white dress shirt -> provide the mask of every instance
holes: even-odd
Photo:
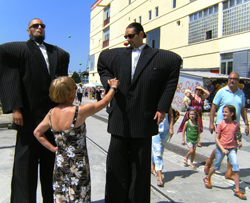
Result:
[[[45,60],[47,67],[49,75],[50,73],[49,61],[48,57],[46,47],[44,44],[40,44],[36,42],[35,43],[37,44],[41,51]]]
[[[131,63],[132,61],[131,68],[132,68],[131,71],[131,80],[132,82],[133,78],[136,68],[138,62],[143,49],[144,48],[146,44],[141,45],[139,48],[134,48],[133,47],[131,56],[132,58]]]

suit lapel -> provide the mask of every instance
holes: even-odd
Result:
[[[133,79],[131,83],[131,87],[132,86],[139,76],[140,74],[149,62],[158,51],[158,49],[154,49],[150,47],[147,44],[143,49],[143,50],[139,59],[135,72]]]
[[[43,44],[47,47],[46,48],[49,60],[49,64],[50,72],[51,81],[55,79],[54,77],[56,72],[57,62],[57,51],[56,47],[53,46],[46,43]]]
[[[127,49],[123,49],[119,50],[119,55],[121,62],[121,64],[124,75],[126,82],[126,83],[129,87],[131,83],[131,57],[132,49],[130,48],[125,48]]]
[[[48,75],[48,71],[47,66],[42,53],[41,52],[41,51],[37,45],[36,44],[36,43],[30,40],[27,41],[28,48],[29,48],[31,52],[34,56],[38,63],[40,68]]]

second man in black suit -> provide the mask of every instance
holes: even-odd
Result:
[[[106,91],[108,91],[108,87],[107,80],[115,77],[120,81],[120,85],[110,105],[107,109],[109,114],[108,131],[111,135],[111,139],[108,153],[107,162],[105,202],[112,203],[118,202],[149,203],[150,199],[151,141],[153,135],[158,135],[158,124],[162,122],[165,117],[165,112],[168,112],[177,86],[182,58],[173,52],[164,50],[151,48],[147,44],[143,44],[143,39],[146,35],[142,26],[138,23],[131,23],[126,29],[124,38],[129,42],[130,47],[113,49],[104,51],[100,54],[98,62],[98,71]]]
[[[58,47],[48,44],[44,42],[45,34],[45,26],[40,19],[34,19],[29,22],[27,31],[31,39],[26,42],[13,42],[0,45],[0,91],[3,113],[13,113],[13,118],[14,126],[17,131],[16,145],[11,188],[11,203],[21,203],[36,202],[36,194],[38,174],[38,161],[40,161],[40,178],[43,198],[43,202],[49,203],[53,203],[53,194],[52,181],[54,162],[54,154],[42,146],[36,139],[33,134],[34,129],[43,119],[49,110],[57,105],[51,101],[49,97],[49,89],[51,81],[57,76],[68,76],[69,54]],[[54,143],[54,139],[51,130],[45,133],[50,142]]]

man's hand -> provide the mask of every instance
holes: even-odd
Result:
[[[13,111],[12,118],[13,116],[13,121],[16,125],[20,125],[23,126],[23,116],[19,108],[18,109],[14,109]]]
[[[158,119],[157,120],[157,125],[158,125],[164,120],[165,116],[165,111],[157,111],[155,115],[154,120]]]
[[[210,133],[213,134],[213,132],[215,129],[215,128],[214,124],[210,124],[209,127]]]
[[[221,151],[225,154],[229,154],[229,151],[225,149],[224,149]]]

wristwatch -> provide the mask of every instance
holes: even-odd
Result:
[[[117,92],[117,88],[113,87],[110,87],[110,89],[112,89],[116,92]]]

